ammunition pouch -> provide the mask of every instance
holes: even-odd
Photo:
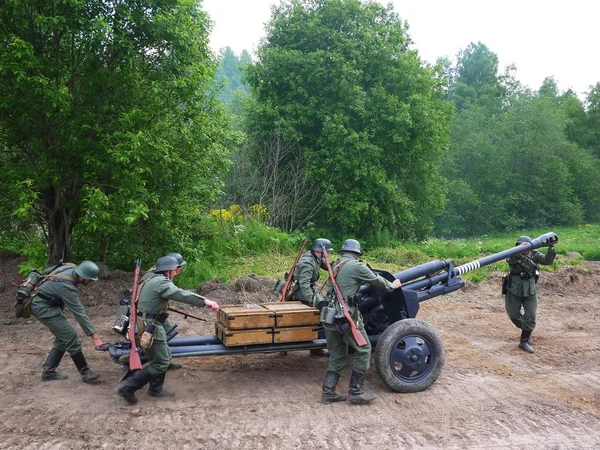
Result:
[[[51,307],[59,307],[64,308],[64,303],[62,299],[63,298],[57,297],[47,296],[38,292],[36,295],[42,299]]]
[[[359,292],[348,296],[346,300],[347,305],[352,308],[359,308],[363,301],[363,294]]]
[[[337,331],[342,335],[346,335],[350,330],[350,324],[349,324],[347,319],[346,318],[343,314],[337,314],[334,318],[334,324]]]

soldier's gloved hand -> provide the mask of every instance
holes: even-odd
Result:
[[[218,304],[217,303],[213,301],[208,299],[204,299],[204,305],[209,308],[214,312],[218,312],[220,308]]]

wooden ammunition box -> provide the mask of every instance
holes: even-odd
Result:
[[[256,305],[222,305],[218,314],[218,321],[222,323],[227,330],[244,330],[266,328],[271,328],[275,326],[275,313],[265,308],[261,305]]]
[[[217,337],[221,340],[226,347],[263,344],[271,344],[273,341],[273,332],[271,328],[240,330],[229,330],[220,323],[218,321],[215,325]]]
[[[318,331],[318,326],[296,326],[292,327],[276,328],[273,332],[273,343],[284,343],[297,342],[312,341],[317,339]]]
[[[271,311],[275,314],[275,327],[286,327],[316,325],[319,324],[319,313],[318,309],[306,305],[300,302],[279,302],[275,303],[266,303],[262,304],[263,307]]]

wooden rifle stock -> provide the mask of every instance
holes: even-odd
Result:
[[[130,371],[138,370],[142,369],[141,359],[137,350],[136,333],[137,310],[138,290],[138,284],[140,272],[141,261],[138,259],[136,262],[136,266],[131,300],[130,305],[130,317],[128,335],[131,347],[129,357],[129,367]]]
[[[293,264],[288,274],[286,281],[282,290],[281,302],[284,302],[286,297],[287,292],[291,283],[295,269],[296,266],[304,250],[307,240],[305,239],[302,245],[300,250],[297,255]]]
[[[353,336],[358,345],[362,347],[363,346],[368,345],[364,337],[359,330],[353,320],[348,311],[347,305],[339,287],[336,281],[334,276],[333,271],[329,262],[327,252],[324,246],[322,252],[331,281],[334,288],[334,293],[339,301],[342,312],[344,316],[348,322]]]

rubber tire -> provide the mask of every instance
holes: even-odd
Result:
[[[444,362],[444,344],[438,333],[426,322],[416,319],[405,319],[396,322],[389,326],[382,334],[377,343],[375,353],[375,362],[377,371],[381,379],[395,392],[408,393],[414,393],[423,391],[433,384],[440,375]],[[424,378],[413,381],[409,381],[399,378],[391,366],[390,357],[392,352],[403,338],[410,335],[414,335],[426,341],[430,348],[430,353],[433,358],[433,365],[427,369]]]

